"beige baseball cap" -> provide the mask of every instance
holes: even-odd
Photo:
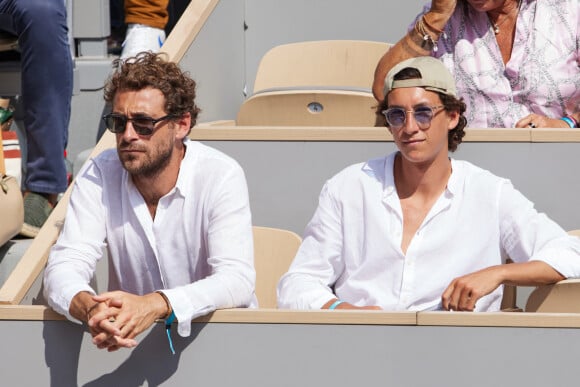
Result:
[[[385,97],[392,89],[400,88],[421,87],[427,90],[438,92],[452,96],[457,97],[455,81],[450,72],[440,60],[429,56],[423,56],[408,59],[399,63],[390,70],[385,78],[383,94]],[[421,79],[394,80],[395,75],[405,68],[413,68],[419,71],[421,75]]]

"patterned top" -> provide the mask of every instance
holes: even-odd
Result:
[[[504,65],[494,32],[486,13],[476,11],[466,2],[460,2],[445,28],[446,36],[439,38],[438,51],[432,54],[442,59],[456,79],[458,92],[464,99],[467,105],[466,115],[469,127],[481,128],[494,127],[513,127],[518,120],[531,113],[557,118],[580,110],[580,39],[579,35],[580,15],[579,0],[522,0],[517,20],[514,44],[510,60]],[[431,7],[428,3],[417,19]]]

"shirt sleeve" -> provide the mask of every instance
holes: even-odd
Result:
[[[566,278],[580,278],[580,238],[568,235],[561,227],[542,213],[537,212],[532,202],[527,199],[511,185],[510,181],[505,181],[500,190],[500,204],[499,208],[501,241],[504,248],[510,257],[516,262],[522,262],[534,260],[542,261],[548,264]]]
[[[75,322],[80,322],[71,316],[69,312],[71,300],[78,292],[85,291],[95,295],[95,291],[89,284],[95,271],[96,265],[103,254],[105,235],[105,223],[101,197],[102,188],[100,172],[92,160],[85,169],[76,178],[67,209],[66,217],[61,234],[50,252],[47,265],[44,272],[44,294],[48,303],[54,310]]]
[[[241,307],[256,306],[254,291],[255,287],[255,273],[253,261],[253,242],[252,225],[247,185],[242,168],[237,166],[223,176],[210,195],[208,221],[206,236],[208,248],[207,264],[211,273],[206,277],[187,285],[163,290],[170,302],[178,321],[178,333],[182,336],[189,336],[191,329],[191,320],[219,309]]]
[[[336,281],[344,271],[344,263],[342,257],[342,228],[340,210],[330,191],[329,182],[323,188],[319,198],[319,204],[312,219],[307,226],[302,243],[289,270],[281,279],[278,285],[278,304],[279,308],[298,309],[319,309],[327,302],[335,296],[332,287]]]

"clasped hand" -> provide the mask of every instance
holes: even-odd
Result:
[[[159,316],[157,311],[152,306],[156,304],[150,297],[160,297],[156,293],[140,296],[120,291],[114,291],[92,296],[92,300],[96,303],[89,309],[87,317],[89,330],[93,337],[92,341],[99,348],[114,351],[120,348],[134,348],[137,344],[135,337],[151,326]]]

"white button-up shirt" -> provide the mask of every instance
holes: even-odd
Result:
[[[107,248],[109,259],[109,290],[120,290],[141,295],[161,289],[169,300],[179,323],[177,332],[184,337],[190,334],[191,320],[219,308],[255,306],[252,226],[247,187],[243,171],[235,161],[222,153],[200,143],[185,140],[186,151],[174,189],[160,199],[153,220],[143,198],[134,185],[128,173],[122,166],[114,149],[105,151],[87,164],[75,182],[62,233],[51,251],[44,278],[45,294],[50,306],[73,321],[69,309],[72,298],[80,291],[96,292],[89,286],[97,262]]]
[[[348,167],[328,181],[320,194],[319,205],[305,232],[303,242],[288,272],[282,277],[278,286],[278,302],[280,308],[317,309],[335,297],[358,306],[377,305],[386,310],[431,310],[441,308],[441,297],[444,290],[454,278],[494,265],[504,263],[508,257],[517,262],[542,259],[566,277],[580,277],[580,239],[570,236],[554,222],[534,209],[533,204],[514,188],[508,180],[496,176],[465,161],[452,160],[452,173],[446,189],[431,209],[409,244],[406,255],[402,254],[403,216],[393,177],[394,153],[387,157]],[[476,311],[499,311],[503,290],[502,286],[476,303]]]

